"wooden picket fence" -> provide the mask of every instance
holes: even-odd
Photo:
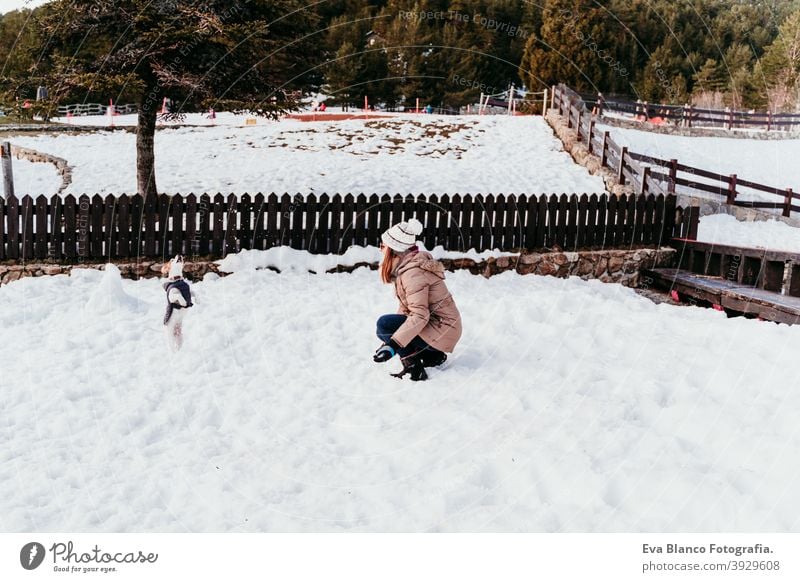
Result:
[[[608,131],[600,131],[597,127],[597,120],[579,94],[564,85],[554,87],[553,102],[558,112],[567,120],[568,127],[576,129],[577,139],[586,143],[589,151],[600,158],[601,164],[615,172],[620,184],[631,184],[636,192],[643,194],[669,195],[676,193],[676,186],[681,186],[684,192],[716,195],[720,201],[727,204],[763,210],[776,210],[786,217],[790,217],[792,212],[800,212],[800,206],[794,203],[800,199],[800,193],[795,193],[792,188],[779,188],[739,178],[736,174],[726,175],[680,163],[676,159],[666,160],[633,152],[613,141]],[[774,202],[743,200],[739,197],[750,192],[766,193],[775,197]]]
[[[243,249],[265,249],[284,245],[318,254],[343,252],[352,245],[379,245],[381,233],[397,222],[415,217],[426,226],[422,238],[427,249],[440,245],[452,251],[560,248],[564,250],[668,244],[673,237],[686,237],[696,233],[698,219],[697,208],[679,209],[674,196],[557,195],[545,196],[507,195],[402,196],[376,195],[262,195],[163,195],[144,198],[139,195],[80,196],[0,199],[0,260],[42,260],[71,261],[166,257],[179,253],[195,256],[221,257]]]

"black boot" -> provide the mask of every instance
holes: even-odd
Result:
[[[422,359],[418,353],[402,360],[404,366],[402,371],[396,374],[392,374],[393,377],[402,378],[408,374],[412,381],[423,381],[428,379]]]
[[[427,349],[421,352],[421,357],[422,363],[424,367],[436,367],[442,365],[447,359],[447,355],[443,352],[436,350],[431,349]]]

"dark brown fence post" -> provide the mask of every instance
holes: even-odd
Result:
[[[791,217],[791,209],[793,194],[793,188],[787,188],[786,193],[784,198],[784,202],[783,217]]]
[[[604,131],[603,136],[602,148],[601,155],[601,167],[606,167],[607,165],[608,143],[610,135],[610,131]]]
[[[670,159],[670,166],[668,186],[668,193],[674,194],[676,190],[677,168],[678,163],[676,159]]]
[[[647,182],[649,178],[651,170],[652,169],[648,166],[643,167],[642,182],[640,192],[642,195],[646,195],[648,193],[648,189]]]
[[[577,121],[576,125],[577,129],[577,134],[576,141],[582,141],[582,128],[583,114],[576,107],[576,113]]]
[[[623,146],[621,149],[619,164],[618,173],[618,181],[620,185],[624,185],[626,179],[624,174],[625,158],[628,154],[628,150],[627,146]]]
[[[599,117],[602,117],[603,113],[604,103],[603,93],[598,93],[597,109],[597,113]]]
[[[692,126],[693,107],[690,103],[688,106],[688,127],[691,128]]]
[[[588,138],[587,140],[588,152],[589,154],[593,154],[593,140],[595,128],[595,120],[590,118]]]
[[[735,203],[737,195],[736,187],[737,179],[737,174],[732,174],[729,179],[728,188],[727,204],[733,205]]]

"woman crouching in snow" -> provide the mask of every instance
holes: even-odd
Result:
[[[173,351],[180,350],[183,342],[182,331],[182,324],[185,310],[193,306],[194,295],[189,285],[183,278],[183,267],[184,263],[182,255],[177,256],[162,266],[162,274],[167,274],[168,278],[162,285],[166,292],[167,300],[166,311],[163,322],[166,327],[168,341]]]
[[[426,367],[438,366],[448,358],[444,352],[452,353],[462,333],[461,316],[445,283],[444,267],[427,252],[419,251],[416,245],[416,237],[422,233],[423,226],[417,219],[411,219],[393,226],[381,235],[383,256],[380,268],[380,276],[383,283],[394,283],[395,293],[400,303],[398,314],[384,315],[377,320],[377,335],[384,343],[376,352],[373,358],[375,362],[383,363],[399,353],[403,364],[403,371],[393,375],[400,378],[408,374],[413,381],[427,380]]]

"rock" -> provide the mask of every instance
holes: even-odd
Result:
[[[600,256],[596,262],[595,266],[594,275],[595,278],[599,278],[603,274],[605,273],[608,267],[608,258],[604,256]]]
[[[523,252],[520,256],[518,260],[518,264],[529,265],[533,265],[538,263],[541,259],[541,253],[527,253]]]
[[[608,263],[607,270],[611,274],[618,272],[622,269],[624,263],[624,259],[617,256],[613,256],[608,259]]]
[[[558,267],[553,263],[548,260],[543,260],[536,266],[536,274],[543,275],[555,275],[558,271]]]
[[[584,276],[589,275],[594,273],[595,265],[592,256],[584,255],[579,257],[575,271],[578,276]]]
[[[3,279],[3,284],[7,284],[21,279],[22,271],[17,270],[7,272]]]

